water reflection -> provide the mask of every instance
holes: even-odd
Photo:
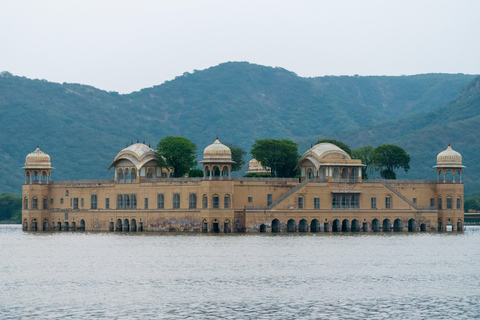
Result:
[[[480,228],[470,227],[463,233],[401,233],[331,234],[230,234],[226,235],[167,233],[91,233],[87,232],[23,233],[18,226],[0,226],[0,318],[116,318],[120,319],[151,318],[225,318],[229,319],[248,318],[270,319],[327,318],[348,319],[369,318],[420,319],[443,318],[470,319],[479,316],[480,304],[479,256]]]

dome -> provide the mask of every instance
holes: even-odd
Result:
[[[441,152],[437,155],[437,167],[463,167],[462,164],[462,158],[461,154],[453,150],[450,145],[449,145],[447,149]]]
[[[138,170],[146,163],[150,161],[156,161],[156,155],[154,150],[146,145],[142,143],[135,143],[125,148],[118,153],[115,157],[113,162],[107,171],[109,170],[117,164],[122,160],[127,160],[131,162]]]
[[[214,143],[208,146],[204,149],[203,161],[216,160],[218,160],[231,161],[232,157],[230,148],[229,148],[220,142],[217,137]]]
[[[309,151],[310,151],[315,154],[318,158],[318,160],[328,158],[333,158],[346,159],[350,160],[351,158],[344,150],[337,146],[333,144],[329,143],[321,143],[312,147]]]
[[[270,168],[266,167],[263,167],[261,163],[257,160],[253,158],[249,162],[249,168],[247,172],[246,171],[247,174],[250,173],[262,175],[266,175],[271,174]]]
[[[52,169],[51,164],[50,156],[44,152],[40,150],[37,145],[37,149],[31,153],[26,156],[24,169],[31,169],[35,168],[48,169]]]

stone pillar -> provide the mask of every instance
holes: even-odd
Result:
[[[210,170],[209,180],[212,180],[212,170]]]

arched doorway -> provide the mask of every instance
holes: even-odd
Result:
[[[82,219],[80,222],[80,229],[81,231],[85,231],[85,220]]]
[[[131,222],[131,226],[130,230],[133,232],[136,232],[137,230],[137,226],[136,219],[132,219]]]
[[[463,231],[463,227],[462,222],[460,219],[457,221],[457,231]]]
[[[383,220],[383,232],[390,232],[391,230],[391,223],[389,219],[388,218]]]
[[[333,222],[332,227],[332,232],[337,232],[341,231],[341,225],[339,220],[337,219],[336,218]]]
[[[307,232],[308,230],[308,223],[305,219],[301,219],[299,223],[299,228],[298,228],[299,230],[297,231],[302,232]]]
[[[266,225],[265,224],[261,224],[259,230],[260,228],[260,232],[262,233],[265,233],[266,231]]]
[[[311,222],[311,228],[310,226],[311,232],[319,232],[320,230],[320,224],[318,220],[317,219],[313,219]]]
[[[423,222],[420,226],[420,231],[426,231],[426,224],[424,223]]]
[[[351,227],[351,231],[354,232],[359,232],[359,223],[357,219],[353,219],[355,220],[352,220]]]
[[[47,231],[48,229],[48,222],[46,219],[43,223],[43,228],[42,229],[43,231]]]
[[[342,232],[349,232],[350,230],[350,223],[348,219],[344,219],[342,222]]]
[[[127,231],[126,232],[130,231],[129,221],[128,219],[124,219],[123,231]]]
[[[416,223],[414,219],[413,218],[408,220],[408,230],[409,232],[413,232],[416,231]]]
[[[220,231],[219,227],[219,223],[217,219],[216,219],[212,221],[212,232],[215,233],[219,233]],[[218,167],[217,168],[218,170]]]
[[[28,222],[25,220],[23,225],[24,231],[28,231]]]
[[[32,231],[37,231],[38,229],[38,227],[36,219],[32,221]]]
[[[229,219],[226,219],[224,222],[224,233],[230,233],[230,223]]]
[[[121,219],[117,219],[116,226],[116,231],[122,231],[122,221]]]
[[[287,232],[295,232],[296,230],[296,224],[294,219],[289,219],[287,223]]]
[[[376,218],[372,220],[372,231],[375,232],[379,232],[380,230],[380,223],[378,219]]]
[[[58,222],[57,225],[57,230],[60,231],[62,230],[62,227],[61,222]]]
[[[72,226],[71,229],[72,231],[76,231],[76,222],[72,222]]]
[[[281,225],[279,220],[278,219],[274,219],[272,222],[272,233],[279,233],[281,230]]]
[[[403,231],[403,225],[400,219],[395,219],[394,224],[394,232],[399,232]]]

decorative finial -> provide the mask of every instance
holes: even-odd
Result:
[[[37,143],[37,148],[39,148],[39,145]]]
[[[217,132],[216,139],[217,141],[218,139],[218,134]]]

